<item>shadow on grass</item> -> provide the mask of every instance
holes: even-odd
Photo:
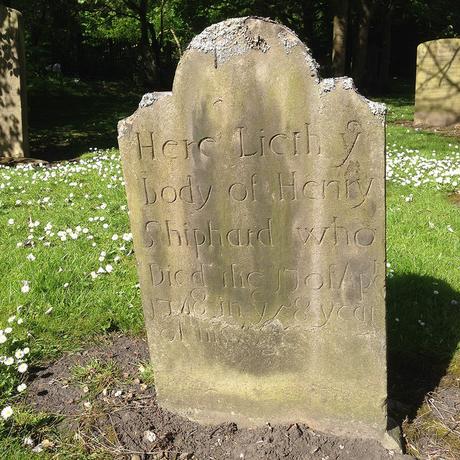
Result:
[[[93,148],[106,148],[117,147],[117,122],[135,111],[143,93],[141,89],[134,89],[126,84],[114,82],[85,82],[68,79],[48,79],[33,81],[29,89],[30,156],[49,161],[63,160],[77,157]]]
[[[409,274],[395,277],[387,281],[388,361],[388,388],[390,416],[400,425],[406,417],[413,420],[427,393],[435,389],[446,372],[460,340],[460,302],[460,293],[453,290],[449,284],[432,277]]]

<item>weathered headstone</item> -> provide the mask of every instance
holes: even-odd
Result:
[[[212,26],[194,38],[180,62],[175,77],[172,93],[152,93],[144,97],[137,112],[119,123],[119,136],[150,351],[156,372],[155,381],[159,402],[165,407],[206,424],[233,421],[248,427],[264,423],[303,422],[327,432],[386,440],[385,225],[384,160],[384,107],[358,95],[350,78],[319,80],[316,64],[305,45],[288,28],[265,19],[239,17]]]
[[[422,43],[417,47],[417,63],[415,109],[415,124],[439,127],[448,126],[460,122],[460,38],[434,40]]]
[[[26,105],[25,69],[24,45],[21,14],[17,11],[0,5],[0,157],[15,158],[27,156],[28,148]]]

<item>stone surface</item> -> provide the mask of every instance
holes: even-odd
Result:
[[[417,47],[417,68],[416,83],[415,116],[414,120],[416,125],[422,125],[442,127],[451,125],[460,122],[460,38],[434,40],[422,43]]]
[[[18,11],[0,5],[0,125],[0,158],[18,158],[27,156],[28,148],[26,106],[25,63],[22,18]]]
[[[386,430],[385,232],[384,155],[384,106],[366,100],[356,92],[350,78],[320,81],[316,64],[306,46],[288,28],[265,19],[239,18],[211,26],[192,41],[177,68],[172,93],[152,93],[132,116],[119,123],[119,137],[147,331],[159,402],[165,407],[204,423],[235,422],[243,426],[300,422],[331,433],[385,440]]]

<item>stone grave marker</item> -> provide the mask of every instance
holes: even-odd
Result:
[[[25,69],[25,62],[22,19],[21,14],[17,11],[0,5],[0,158],[18,158],[27,156],[28,146],[26,102]]]
[[[143,97],[139,110],[119,124],[119,137],[149,345],[159,402],[166,408],[203,423],[236,422],[242,426],[300,422],[331,433],[377,439],[395,447],[387,438],[386,395],[385,268],[384,107],[359,96],[349,78],[319,80],[317,66],[306,46],[287,28],[270,20],[250,17],[228,20],[210,27],[193,39],[177,68],[172,93],[151,93]]]
[[[423,125],[439,127],[448,126],[460,122],[460,38],[452,38],[429,41],[420,44],[417,49],[417,63],[415,109],[415,115],[414,120],[416,125]]]

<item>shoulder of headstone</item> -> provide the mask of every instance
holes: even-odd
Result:
[[[364,96],[358,92],[357,88],[355,87],[353,79],[350,77],[345,76],[343,77],[327,78],[320,80],[320,94],[323,95],[332,92],[337,88],[340,88],[344,90],[350,91],[356,95],[359,99],[366,103],[368,107],[372,114],[376,117],[383,123],[384,123],[387,110],[386,104],[369,100]]]
[[[168,91],[170,92],[150,92],[143,95],[140,102],[139,103],[139,108],[142,108],[147,107],[151,105],[155,102],[163,97],[172,95],[172,92]]]
[[[173,92],[150,92],[143,95],[139,103],[138,108],[133,114],[119,121],[117,125],[118,137],[122,137],[127,134],[134,121],[139,110],[143,109],[152,105],[160,99],[164,97],[171,96]]]

